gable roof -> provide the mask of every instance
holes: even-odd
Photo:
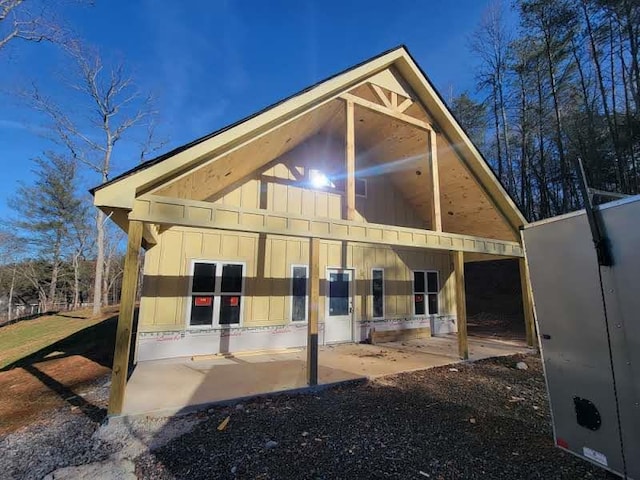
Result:
[[[447,107],[442,97],[405,47],[400,46],[389,50],[327,78],[249,116],[141,164],[90,190],[96,206],[105,207],[131,209],[136,195],[176,173],[188,170],[206,155],[259,134],[310,109],[328,99],[334,98],[365,79],[392,66],[400,73],[432,116],[435,122],[459,152],[470,171],[515,231],[524,224],[526,220],[497,177]]]

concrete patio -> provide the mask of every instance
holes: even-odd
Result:
[[[303,348],[274,353],[249,353],[226,357],[216,356],[205,358],[184,358],[142,362],[138,363],[127,385],[123,412],[123,416],[143,414],[170,415],[195,409],[199,406],[277,392],[293,392],[306,389],[306,352]],[[359,344],[344,344],[321,347],[319,351],[319,385],[325,386],[342,382],[360,380],[424,369],[460,362],[457,353],[457,341],[455,335],[377,345]],[[476,338],[469,338],[470,361],[531,351],[524,344]]]

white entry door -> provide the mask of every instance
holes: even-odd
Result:
[[[352,271],[344,269],[327,269],[327,278],[326,306],[325,319],[325,343],[329,343],[348,342],[352,341],[352,322],[353,310]]]

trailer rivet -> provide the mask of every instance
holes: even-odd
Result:
[[[621,328],[621,324],[619,323],[617,324],[616,325],[617,328]]]
[[[615,291],[612,289],[610,289],[609,292],[612,293]]]

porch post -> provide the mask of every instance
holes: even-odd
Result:
[[[350,100],[346,100],[346,126],[345,139],[346,173],[345,191],[346,203],[346,220],[355,220],[355,134],[354,111],[354,102]]]
[[[518,259],[519,263],[520,281],[521,285],[523,309],[525,324],[527,345],[531,347],[536,347],[535,317],[534,316],[532,295],[526,258],[521,257]]]
[[[310,239],[309,246],[309,292],[308,315],[307,363],[307,371],[308,385],[311,386],[317,385],[318,381],[318,321],[319,299],[319,239],[314,237]]]
[[[468,348],[467,331],[466,296],[465,290],[464,267],[464,253],[461,251],[451,251],[453,261],[455,280],[455,291],[458,337],[458,343],[459,355],[461,359],[465,360],[469,358]]]
[[[130,219],[128,229],[128,240],[123,273],[120,306],[116,336],[108,412],[109,415],[119,415],[122,411],[124,396],[128,373],[129,358],[138,276],[138,262],[143,230],[143,222]]]
[[[437,134],[432,128],[429,133],[429,173],[428,178],[430,189],[432,193],[431,216],[431,229],[440,232],[442,231],[442,221],[440,199],[439,170],[438,172],[437,141]]]

